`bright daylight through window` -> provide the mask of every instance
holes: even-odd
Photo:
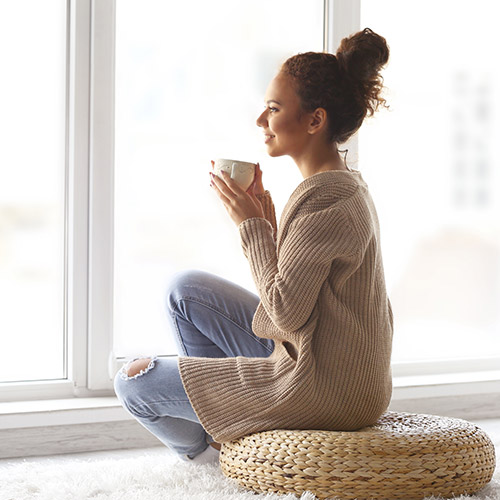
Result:
[[[117,10],[116,207],[115,296],[115,350],[117,355],[176,352],[164,333],[164,286],[170,273],[192,267],[213,271],[253,290],[253,284],[234,229],[208,188],[208,160],[222,157],[261,162],[266,187],[270,187],[279,212],[300,179],[290,158],[268,159],[259,144],[260,136],[254,122],[268,80],[286,56],[299,51],[321,50],[321,2],[251,2],[196,2],[198,24],[187,26],[178,20],[188,18],[192,4],[177,7],[174,16],[166,3],[150,1],[139,9],[134,1],[122,1]],[[366,121],[359,135],[359,163],[351,151],[348,157],[367,179],[379,210],[387,282],[395,313],[394,363],[500,356],[500,298],[499,157],[492,141],[498,136],[499,70],[475,47],[495,45],[494,2],[481,0],[473,10],[469,1],[407,2],[385,1],[361,1],[361,28],[367,26],[386,37],[392,50],[390,62],[384,73],[390,111],[382,111]],[[303,29],[286,29],[300,23]],[[155,10],[154,20],[146,13]]]
[[[253,290],[254,286],[234,225],[209,187],[210,159],[227,158],[260,163],[278,210],[282,207],[301,178],[296,166],[286,158],[270,160],[266,155],[261,131],[254,123],[264,107],[264,94],[269,81],[285,59],[296,52],[310,50],[321,51],[323,38],[323,1],[305,2],[298,0],[236,2],[227,0],[178,2],[173,9],[170,3],[157,0],[137,1],[121,0],[117,4],[117,27],[115,211],[115,326],[114,349],[117,356],[124,356],[151,352],[166,354],[175,352],[166,330],[164,299],[167,279],[172,273],[188,268],[199,268],[225,277]]]
[[[391,60],[384,75],[391,112],[381,111],[375,118],[367,120],[359,135],[359,166],[372,189],[382,226],[382,241],[387,283],[394,310],[395,326],[393,361],[500,357],[500,157],[497,146],[500,130],[500,68],[491,60],[491,48],[498,46],[497,3],[491,0],[469,1],[412,1],[380,0],[361,2],[361,26],[368,26],[386,37],[391,49]]]
[[[35,0],[0,3],[0,44],[3,48],[2,59],[0,135],[3,139],[0,153],[0,350],[4,355],[0,368],[0,382],[64,378],[64,278],[64,204],[66,40],[66,2],[62,0],[43,2]]]
[[[91,101],[102,88],[115,112],[115,140],[99,137],[108,152],[114,148],[115,162],[92,163],[84,155],[100,149],[85,143],[81,177],[92,179],[92,164],[111,177],[114,168],[114,192],[102,187],[101,199],[114,200],[114,238],[113,273],[113,325],[100,336],[113,335],[113,352],[117,357],[176,354],[175,346],[166,330],[165,287],[173,273],[191,268],[209,271],[255,291],[236,228],[209,185],[210,159],[227,158],[260,163],[265,187],[271,191],[278,216],[302,177],[290,157],[268,158],[256,120],[263,108],[266,86],[286,58],[299,52],[323,50],[323,1],[285,0],[167,2],[160,0],[118,0],[109,11],[109,21],[91,26],[99,9],[81,9],[85,36],[75,38],[75,53],[89,54],[78,61],[89,71],[84,78],[71,74],[79,82],[92,83],[81,108],[95,112],[103,102]],[[480,47],[497,47],[495,0],[463,1],[361,0],[360,28],[369,27],[386,38],[392,53],[384,73],[389,108],[366,120],[358,136],[358,152],[348,151],[350,166],[360,169],[372,193],[380,220],[385,273],[395,321],[392,363],[500,357],[500,158],[495,140],[500,136],[500,70]],[[65,379],[74,375],[66,373],[66,348],[77,336],[65,338],[65,226],[84,236],[81,254],[87,262],[109,249],[90,233],[103,214],[92,195],[76,182],[75,189],[85,200],[84,215],[91,214],[89,226],[65,219],[66,71],[67,1],[22,0],[0,4],[0,42],[3,46],[1,91],[0,206],[0,350],[7,354],[0,367],[0,382]],[[92,347],[103,356],[98,359],[87,349],[74,349],[82,366],[80,383],[85,386],[98,366],[103,389],[108,382],[106,362],[109,345],[92,341],[91,307],[95,292],[82,292],[79,346]],[[100,79],[92,47],[105,38],[116,52],[116,76]],[[79,283],[99,284],[96,275],[80,266]],[[95,124],[85,112],[75,128],[89,133]],[[87,234],[95,247],[87,260]],[[116,48],[112,26],[116,7]],[[97,314],[93,323],[103,324]]]

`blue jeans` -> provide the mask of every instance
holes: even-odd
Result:
[[[267,357],[272,353],[274,345],[272,340],[259,338],[252,331],[251,324],[259,299],[256,295],[229,281],[205,272],[197,271],[186,271],[175,276],[168,289],[167,303],[170,320],[179,355],[216,358],[241,356],[254,357]],[[156,358],[152,357],[148,367],[131,378],[127,374],[129,363],[118,372],[114,381],[115,392],[123,407],[161,441],[185,460],[192,458],[204,451],[213,439],[202,427],[188,399],[179,374],[177,357]]]

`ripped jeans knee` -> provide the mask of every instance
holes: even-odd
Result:
[[[114,389],[120,403],[135,417],[145,416],[149,413],[144,411],[146,408],[143,401],[143,395],[149,384],[146,377],[143,381],[141,377],[146,374],[155,367],[155,363],[158,359],[157,355],[150,357],[141,357],[135,358],[129,361],[116,373],[114,381]]]
[[[145,374],[152,369],[153,369],[158,358],[156,355],[151,357],[138,357],[131,360],[126,363],[118,372],[119,376],[122,380],[129,380],[136,379],[141,376]]]

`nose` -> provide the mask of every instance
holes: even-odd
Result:
[[[267,110],[264,110],[261,114],[257,119],[256,121],[256,125],[259,127],[265,127],[267,123],[267,119],[265,115],[266,115]]]

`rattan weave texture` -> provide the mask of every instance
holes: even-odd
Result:
[[[495,467],[495,449],[487,434],[474,424],[461,419],[429,415],[387,411],[374,425],[352,432],[309,430],[275,430],[256,433],[222,444],[220,456],[220,465],[225,475],[238,481],[240,485],[258,492],[292,493],[300,494],[308,490],[321,499],[337,497],[341,499],[421,499],[433,495],[449,498],[463,494],[475,494],[491,480]]]

